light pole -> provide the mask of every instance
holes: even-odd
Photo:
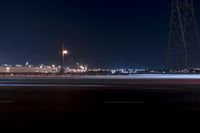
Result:
[[[67,56],[68,52],[64,47],[64,44],[61,50],[61,65],[60,74],[64,74],[64,70],[65,72],[64,67],[64,59],[66,58],[64,58],[66,54]]]

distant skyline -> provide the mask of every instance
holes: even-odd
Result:
[[[84,64],[88,64],[88,67],[119,68],[143,68],[164,67],[166,62],[166,57],[169,31],[169,27],[171,8],[170,10],[171,0],[147,0],[136,0],[132,1],[128,0],[77,0],[73,1],[61,0],[13,0],[9,1],[0,1],[0,21],[0,64],[25,64],[26,60],[31,64],[35,65],[40,64],[60,64],[59,50],[64,42],[67,49],[69,49],[71,54],[66,57],[66,65],[71,65],[77,62]],[[195,4],[195,13],[197,17],[198,26],[200,26],[200,8],[197,6],[200,5],[200,1],[194,0]]]

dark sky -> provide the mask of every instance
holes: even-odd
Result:
[[[65,43],[65,47],[69,49],[71,54],[66,57],[67,64],[73,64],[78,61],[78,62],[87,64],[91,67],[120,68],[122,67],[126,68],[153,67],[161,67],[165,65],[168,39],[170,12],[170,0],[102,0],[73,0],[69,1],[65,0],[28,0],[24,1],[18,0],[0,0],[0,63],[17,64],[23,64],[27,61],[35,65],[43,63],[46,64],[59,64],[59,55],[58,51],[61,47],[63,40]],[[196,6],[197,17],[199,17],[200,10]],[[198,0],[196,0],[196,5],[200,4]]]

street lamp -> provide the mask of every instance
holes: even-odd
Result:
[[[60,73],[63,74],[64,74],[64,59],[65,55],[69,54],[68,53],[68,49],[67,51],[64,47],[64,44],[61,50],[61,66]]]
[[[8,72],[10,72],[10,67],[7,67],[6,70]]]
[[[63,55],[69,54],[68,53],[68,51],[67,50],[63,50]]]

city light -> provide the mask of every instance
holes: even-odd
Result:
[[[8,67],[5,69],[9,71],[11,69]]]
[[[6,72],[10,72],[10,67],[6,67]]]
[[[63,50],[63,55],[68,54],[68,51],[67,50]]]
[[[83,71],[85,69],[84,66],[80,66],[80,67]]]
[[[55,68],[55,65],[53,63],[52,68]]]

